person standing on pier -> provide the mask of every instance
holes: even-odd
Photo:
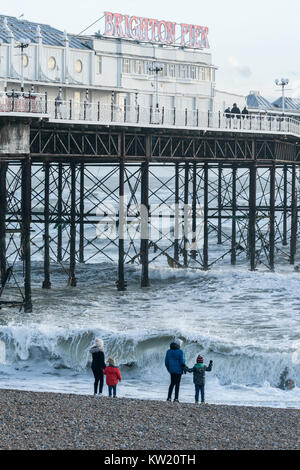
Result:
[[[243,110],[242,111],[242,115],[243,119],[246,117],[248,119],[249,112],[246,106],[245,106]]]
[[[241,122],[241,112],[236,103],[234,103],[232,108],[231,111],[233,123],[233,128],[236,129],[240,126]],[[237,124],[240,123],[239,125]]]
[[[102,396],[104,380],[104,370],[106,366],[105,362],[104,347],[104,342],[100,339],[96,339],[94,347],[89,350],[92,355],[92,366],[91,366],[94,376],[95,380],[94,385],[94,397]],[[99,396],[98,393],[98,384],[99,386]]]
[[[230,128],[231,126],[231,110],[229,106],[227,106],[229,107],[225,109],[224,113],[226,120],[226,128]]]
[[[60,86],[58,94],[55,100],[55,115],[56,119],[61,119],[63,118],[62,114],[63,100],[62,93],[62,89]]]
[[[238,119],[242,118],[241,117],[241,112],[236,103],[234,103],[232,108],[231,110],[231,114]]]
[[[175,339],[173,343],[171,343],[170,348],[166,354],[165,361],[165,365],[171,377],[171,383],[169,389],[168,397],[167,401],[171,401],[174,387],[175,387],[175,397],[174,402],[179,404],[179,394],[181,379],[186,367],[185,362],[185,357],[184,353],[181,349],[183,342],[179,339]]]
[[[230,107],[229,107],[225,109],[224,113],[226,118],[229,119],[231,118],[231,111]]]

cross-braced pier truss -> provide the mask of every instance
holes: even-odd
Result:
[[[275,270],[276,264],[288,263],[295,264],[299,227],[298,221],[299,201],[299,148],[297,136],[255,131],[241,133],[237,130],[201,130],[89,125],[85,123],[71,124],[62,120],[54,122],[31,122],[30,127],[30,141],[29,152],[15,155],[2,153],[0,157],[0,265],[1,277],[0,306],[24,306],[26,312],[32,310],[31,289],[31,263],[40,263],[40,286],[46,289],[55,288],[51,276],[52,266],[58,267],[70,287],[77,286],[76,271],[78,264],[107,262],[118,267],[116,283],[119,290],[125,290],[130,282],[127,267],[133,264],[141,268],[141,287],[149,287],[150,281],[149,266],[165,266],[175,269],[209,270],[219,263],[235,265],[248,263],[250,270],[263,269]]]

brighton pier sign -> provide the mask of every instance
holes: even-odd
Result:
[[[177,38],[181,39],[179,45],[185,47],[189,47],[197,49],[209,48],[208,35],[208,28],[204,26],[192,25],[183,23],[179,25],[175,22],[125,15],[117,13],[105,12],[105,36],[110,37],[125,38],[143,42],[158,43],[168,45],[178,45]]]

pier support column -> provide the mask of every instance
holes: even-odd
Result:
[[[141,209],[140,213],[141,219],[141,254],[142,272],[141,287],[149,287],[149,163],[147,162],[141,164]]]
[[[193,260],[196,260],[197,256],[197,165],[195,162],[193,165],[193,185],[192,183],[193,189],[192,210],[192,247],[191,256]]]
[[[84,263],[84,194],[85,190],[84,186],[85,176],[85,172],[84,174],[85,168],[84,163],[81,163],[80,166],[80,219],[80,223],[79,244],[79,263]]]
[[[177,162],[175,165],[175,210],[174,231],[174,260],[178,262],[179,262],[179,246],[180,230],[182,226],[181,223],[180,210],[179,203],[180,205],[179,194],[179,165]]]
[[[7,267],[6,260],[6,224],[7,202],[7,195],[6,191],[7,189],[6,185],[7,163],[2,161],[0,164],[0,269],[1,285],[3,286],[6,276],[6,271]]]
[[[204,214],[203,221],[204,226],[203,229],[204,240],[203,247],[203,268],[208,271],[208,237],[209,233],[208,226],[208,210],[209,198],[208,187],[209,189],[208,182],[208,165],[206,162],[204,165],[204,205],[203,216]]]
[[[287,165],[284,165],[283,170],[283,221],[283,246],[287,246],[288,245],[287,240],[287,215],[288,209],[287,211],[288,199],[288,190],[287,192],[288,180],[287,176],[288,170]]]
[[[236,165],[233,165],[232,172],[232,227],[231,248],[231,263],[234,267],[236,264],[236,218],[237,210],[236,189],[236,185],[237,169]]]
[[[50,274],[50,246],[49,225],[49,221],[50,215],[49,211],[50,185],[50,166],[47,161],[44,165],[44,274],[43,289],[51,289]]]
[[[256,186],[257,168],[255,164],[250,165],[250,172],[249,195],[249,247],[250,265],[251,271],[255,271],[256,267]]]
[[[76,262],[76,165],[72,161],[71,166],[71,207],[70,234],[70,263],[69,278],[68,285],[72,287],[77,287],[77,281],[75,276]]]
[[[125,137],[124,132],[121,137],[121,156],[119,166],[119,237],[118,244],[119,242],[118,265],[118,279],[117,283],[118,291],[126,291],[125,275],[124,270],[124,260],[125,254],[124,247],[125,231],[126,227],[125,225],[126,219],[126,215],[125,211],[127,210],[125,206],[124,196],[125,192],[124,188],[125,174]]]
[[[275,183],[276,169],[274,163],[270,169],[270,214],[269,237],[269,256],[270,268],[272,272],[274,272],[275,266]]]
[[[184,188],[184,247],[183,251],[184,261],[184,266],[188,268],[188,248],[189,242],[188,238],[189,230],[189,215],[190,217],[189,210],[189,163],[185,163],[185,167]]]
[[[24,266],[24,313],[32,313],[31,280],[31,242],[30,238],[31,218],[31,161],[29,157],[27,157],[22,163],[22,176],[21,199],[21,205],[22,221],[21,225],[22,237],[22,246]]]
[[[298,222],[297,217],[297,202],[296,179],[296,169],[295,165],[293,165],[292,170],[292,187],[291,202],[292,200],[291,207],[291,230],[290,253],[290,264],[294,265],[295,263],[296,248],[297,236],[297,226]]]
[[[221,245],[222,243],[222,181],[223,169],[222,164],[219,164],[218,169],[218,233],[218,244]]]
[[[57,189],[58,193],[57,208],[57,262],[62,262],[62,203],[63,181],[62,183],[63,177],[63,166],[60,162],[58,165],[58,176]]]

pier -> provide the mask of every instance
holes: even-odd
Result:
[[[221,262],[234,266],[243,260],[252,271],[262,268],[274,271],[277,264],[295,264],[298,237],[299,191],[300,122],[289,117],[274,115],[227,116],[220,113],[202,113],[198,110],[107,106],[100,103],[75,103],[71,101],[49,101],[47,95],[10,93],[0,96],[0,268],[1,274],[0,307],[17,307],[31,313],[34,303],[31,286],[31,262],[40,262],[43,274],[39,285],[45,289],[55,288],[51,282],[51,265],[58,264],[70,288],[77,287],[76,267],[96,259],[118,264],[117,290],[124,291],[130,283],[126,268],[133,263],[141,268],[141,288],[147,288],[151,282],[150,266],[158,260],[171,268],[209,270]],[[23,265],[22,282],[15,274],[15,266]],[[169,224],[169,230],[156,228],[167,220]]]

